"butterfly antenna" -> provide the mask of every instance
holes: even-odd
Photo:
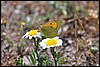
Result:
[[[35,21],[39,28],[43,27],[38,23],[42,20],[40,18],[36,18]]]

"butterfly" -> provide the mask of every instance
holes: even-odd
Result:
[[[60,20],[53,20],[55,21],[51,21],[46,23],[40,27],[40,31],[42,32],[43,36],[48,38],[52,38],[58,35],[58,31],[60,28],[62,24],[62,21]]]

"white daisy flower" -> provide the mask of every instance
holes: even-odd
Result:
[[[43,49],[52,47],[57,46],[58,46],[62,45],[62,41],[63,40],[59,39],[59,37],[54,37],[56,38],[47,38],[43,40],[39,43],[40,45]]]
[[[28,32],[21,38],[27,38],[32,39],[32,37],[36,37],[34,38],[38,37],[41,38],[41,34],[42,33],[38,32],[38,30],[32,30]]]

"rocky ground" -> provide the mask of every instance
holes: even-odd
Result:
[[[60,38],[63,40],[63,45],[59,47],[55,47],[55,51],[58,52],[60,52],[61,56],[64,56],[68,58],[66,59],[65,59],[61,66],[98,66],[99,64],[99,51],[98,51],[95,53],[91,52],[94,51],[90,48],[93,48],[91,47],[99,49],[99,9],[99,2],[97,1],[80,1],[82,2],[75,1],[71,4],[67,1],[56,1],[58,2],[52,1],[1,1],[1,66],[16,66],[16,57],[20,54],[17,47],[18,47],[19,44],[24,45],[24,48],[29,50],[26,51],[30,53],[30,51],[35,47],[32,45],[34,41],[26,39],[22,39],[22,37],[27,31],[38,28],[40,24],[43,24],[49,21],[57,19],[60,20],[62,20],[63,23],[58,33]],[[50,49],[47,49],[44,53],[44,54],[49,61],[54,62],[50,52]],[[26,64],[26,65],[31,65],[27,59],[25,54],[25,50],[23,50],[23,54],[22,58]],[[21,22],[25,22],[25,24],[24,28],[21,27]],[[38,20],[38,24],[37,25],[36,20]],[[76,11],[74,9],[75,7]],[[40,48],[41,50],[41,47]]]

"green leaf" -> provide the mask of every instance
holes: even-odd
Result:
[[[45,66],[46,66],[47,60],[45,61],[43,61],[42,65]]]
[[[57,61],[58,61],[61,55],[60,56],[60,52],[58,52],[56,58],[57,56]]]
[[[18,44],[17,47],[19,54],[22,54],[22,51],[23,49],[21,44]]]
[[[31,53],[30,56],[30,57],[32,64],[35,64],[35,60],[33,56],[32,55]]]
[[[55,3],[55,1],[50,1],[50,4],[54,5]]]
[[[41,61],[46,60],[46,56],[42,55],[40,55],[40,59]]]
[[[95,54],[100,50],[96,47],[94,46],[92,48],[91,46],[91,51],[94,55]]]
[[[35,54],[33,49],[31,53],[34,57],[35,59]]]
[[[26,56],[30,63],[31,63],[31,61],[29,57],[28,56],[27,54]]]
[[[20,57],[19,55],[17,58],[16,66],[17,65],[23,66],[22,62],[23,62]]]
[[[64,9],[63,8],[62,13],[66,16],[67,15],[67,11]]]
[[[45,66],[52,66],[52,63],[50,61],[46,60],[44,61],[43,61],[42,65]]]
[[[60,57],[58,61],[58,65],[61,65],[64,61],[65,57]]]

